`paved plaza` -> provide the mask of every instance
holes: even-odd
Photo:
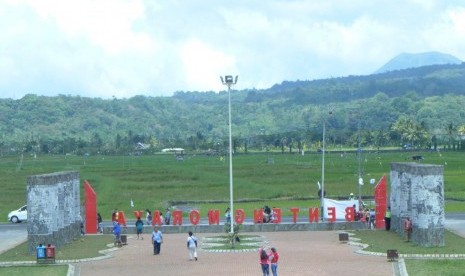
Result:
[[[145,240],[138,240],[132,235],[128,235],[128,245],[110,253],[113,257],[108,259],[74,264],[76,273],[84,276],[99,275],[190,275],[262,275],[257,252],[207,252],[199,248],[199,261],[189,261],[186,246],[187,233],[185,234],[165,234],[160,255],[153,255],[153,249],[150,243],[150,235],[146,234]],[[388,262],[386,257],[361,255],[354,253],[357,248],[350,245],[339,242],[338,233],[334,231],[300,231],[298,232],[282,232],[248,233],[246,234],[263,236],[267,242],[267,247],[276,247],[280,255],[278,271],[281,276],[318,275],[394,275],[394,263]],[[199,247],[202,247],[202,237],[209,237],[220,234],[211,234],[204,233],[197,235],[200,241]]]

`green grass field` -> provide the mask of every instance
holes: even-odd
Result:
[[[396,233],[382,230],[376,231],[363,230],[361,231],[353,231],[355,237],[360,238],[362,243],[370,245],[364,250],[374,252],[381,252],[385,253],[388,249],[397,249],[400,254],[465,254],[465,239],[453,233],[446,230],[444,233],[445,247],[420,247],[411,242],[408,242]],[[464,260],[454,259],[440,260],[416,259],[405,259],[406,268],[409,275],[429,275],[433,276],[440,275],[464,275],[465,264]]]
[[[35,266],[26,266],[4,267],[0,267],[0,275],[11,276],[21,276],[25,275],[32,276],[63,276],[67,275],[68,267],[67,265],[56,265],[52,266],[48,265],[39,265]]]
[[[130,200],[134,201],[135,209],[163,209],[174,204],[197,207],[203,217],[209,207],[224,210],[229,203],[229,163],[227,157],[208,157],[201,155],[187,155],[184,161],[177,161],[173,155],[160,154],[149,156],[39,156],[35,158],[31,156],[6,156],[0,157],[0,181],[2,188],[0,195],[0,221],[6,221],[8,212],[26,203],[26,185],[28,176],[63,171],[79,171],[82,181],[88,180],[97,194],[98,210],[106,220],[114,208],[131,213]],[[274,154],[258,154],[238,155],[233,158],[233,179],[235,208],[243,208],[247,213],[266,204],[283,208],[285,216],[287,207],[314,207],[319,205],[317,198],[317,182],[321,180],[321,154],[308,153],[304,156],[293,154]],[[385,173],[389,178],[390,162],[407,162],[412,155],[423,155],[424,163],[444,165],[445,177],[446,212],[465,212],[465,204],[460,201],[465,200],[465,152],[391,152],[387,153],[362,153],[362,168],[365,185],[362,186],[362,196],[372,198],[374,185],[369,184],[371,178],[378,180]],[[356,153],[348,153],[344,154],[327,152],[325,159],[325,189],[329,198],[347,197],[350,192],[358,194],[357,176],[358,166]],[[274,162],[268,163],[267,158],[272,158]],[[81,193],[81,201],[84,201],[84,193]]]
[[[55,253],[56,260],[68,260],[88,258],[102,256],[97,251],[108,249],[107,245],[113,245],[113,235],[87,235],[81,238],[76,239],[60,248]],[[0,255],[0,262],[21,261],[36,261],[36,254],[29,254],[28,249],[28,242],[25,242],[7,251]]]

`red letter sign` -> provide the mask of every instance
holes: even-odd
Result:
[[[259,209],[254,209],[254,223],[263,223],[263,209],[261,208]]]
[[[336,208],[334,207],[328,207],[328,221],[331,222],[335,222],[336,220]]]
[[[159,227],[162,223],[160,215],[160,211],[158,210],[154,210],[153,215],[152,221],[152,225],[159,225]]]
[[[245,219],[245,213],[243,209],[236,209],[235,214],[236,212],[235,217],[235,222],[238,224],[242,224]]]
[[[172,214],[173,216],[173,225],[179,224],[177,225],[182,225],[182,211],[180,210],[175,210],[175,212],[174,210]]]
[[[346,221],[351,222],[355,221],[354,220],[355,211],[353,207],[346,207],[345,210],[346,213],[345,216]]]
[[[315,207],[313,208],[309,208],[309,222],[318,222],[319,220],[319,208]]]
[[[293,216],[293,223],[296,223],[297,219],[297,213],[299,212],[299,208],[295,207],[291,207],[290,210]]]
[[[274,208],[272,209],[274,213],[273,219],[274,217],[274,223],[281,223],[281,209],[279,208]]]
[[[213,224],[217,224],[218,226],[219,222],[219,210],[215,209],[217,210],[209,210],[208,213],[208,220],[210,225]]]
[[[139,210],[140,211],[133,211],[135,218],[137,219],[142,217],[143,212]]]
[[[198,211],[199,210],[192,210],[189,217],[190,218],[190,222],[194,225],[197,225],[199,223],[200,219],[200,215]]]

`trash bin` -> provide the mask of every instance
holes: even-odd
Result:
[[[41,263],[45,261],[46,257],[45,246],[41,245],[43,244],[38,244],[40,245],[37,248],[37,263]]]
[[[46,248],[45,247],[46,255],[46,259],[48,263],[55,263],[55,246],[48,244]]]
[[[127,245],[127,235],[123,234],[119,237],[121,237],[121,242],[123,245]]]

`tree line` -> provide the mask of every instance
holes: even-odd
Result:
[[[455,65],[430,66],[366,76],[353,76],[311,81],[287,81],[267,89],[253,89],[235,90],[231,92],[233,142],[234,152],[265,151],[298,152],[304,150],[318,150],[321,146],[323,123],[325,127],[328,146],[336,148],[381,147],[408,147],[424,149],[437,149],[464,150],[465,126],[465,64]],[[29,94],[18,100],[0,98],[0,147],[2,154],[30,153],[53,154],[133,154],[158,152],[164,148],[181,147],[189,151],[225,152],[228,148],[228,91],[190,92],[179,91],[170,97],[135,96],[127,99],[106,99],[64,95],[48,97]]]

